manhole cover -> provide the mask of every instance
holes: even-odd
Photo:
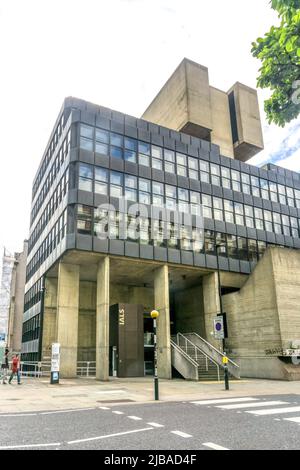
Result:
[[[127,399],[117,399],[115,400],[98,400],[97,403],[126,403],[135,402],[135,400]]]

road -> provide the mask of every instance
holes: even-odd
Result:
[[[105,405],[95,408],[44,412],[0,414],[0,450],[9,449],[57,449],[147,450],[151,451],[168,450],[254,450],[275,449],[294,450],[300,448],[300,395],[271,396],[243,397],[215,400],[204,400],[196,402],[179,402],[165,403]]]

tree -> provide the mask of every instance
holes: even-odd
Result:
[[[271,97],[265,101],[265,110],[269,124],[274,123],[282,127],[300,115],[300,101],[299,97],[300,81],[300,0],[271,0],[272,8],[277,11],[281,20],[280,26],[276,27],[274,25],[267,34],[262,38],[258,38],[252,45],[252,52],[253,56],[261,60],[262,64],[257,82],[259,88],[270,88],[273,91]]]

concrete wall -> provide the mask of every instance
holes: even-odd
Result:
[[[211,139],[213,143],[220,146],[222,155],[233,158],[232,157],[234,154],[232,136],[230,115],[228,103],[228,95],[224,92],[210,86],[211,107],[212,117],[212,128]]]
[[[96,333],[96,283],[81,281],[80,284],[79,311],[78,343],[78,361],[95,361]]]
[[[48,361],[51,357],[51,347],[53,342],[55,342],[56,330],[56,323],[57,301],[57,278],[46,278],[45,283],[44,315],[43,320],[43,327],[42,350],[42,359]]]

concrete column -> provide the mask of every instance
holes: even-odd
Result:
[[[154,293],[155,309],[159,311],[159,317],[157,323],[157,333],[158,355],[158,377],[166,379],[172,379],[171,360],[170,329],[170,318],[169,295],[169,283],[168,266],[165,265],[155,271],[154,286]]]
[[[67,264],[59,263],[58,283],[57,306],[56,333],[56,341],[60,343],[61,349],[60,376],[64,378],[73,378],[77,376],[77,359],[78,337],[79,296],[80,269],[78,265]]]
[[[44,302],[43,325],[42,350],[42,360],[49,361],[51,358],[51,349],[52,345],[56,340],[56,322],[57,302],[57,298],[58,278],[45,278],[45,295]]]
[[[205,324],[206,338],[208,342],[209,342],[219,349],[220,349],[220,340],[215,340],[211,333],[213,330],[213,318],[221,312],[220,305],[219,293],[218,284],[218,278],[217,271],[213,273],[208,275],[203,276],[203,294],[204,310]]]
[[[109,257],[106,257],[100,261],[98,266],[97,283],[96,317],[96,380],[107,381],[109,380],[109,322],[110,290],[109,286],[110,270],[110,261]]]

